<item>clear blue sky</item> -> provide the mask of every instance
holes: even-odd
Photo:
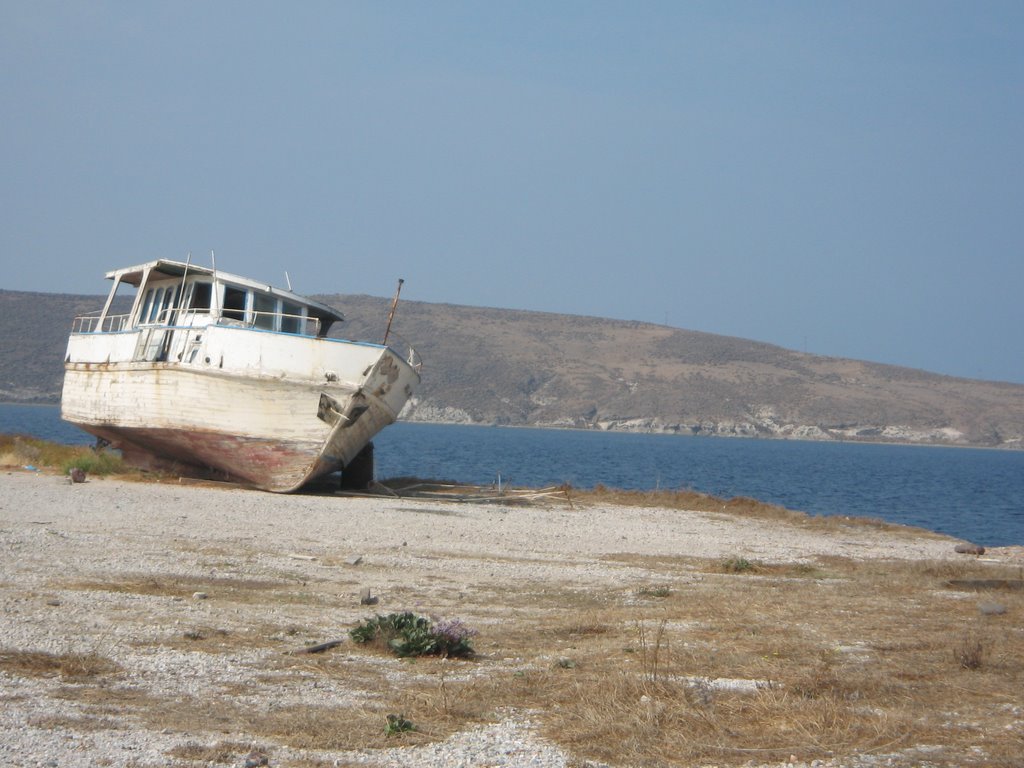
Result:
[[[390,295],[399,276],[409,299],[633,319],[760,340],[799,350],[1024,383],[1024,2],[725,2],[61,2],[0,0],[0,250],[5,268],[0,288],[100,294],[105,270],[159,257],[217,259],[217,267],[283,285],[286,269],[297,291]]]

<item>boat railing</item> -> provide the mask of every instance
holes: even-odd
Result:
[[[223,313],[216,319],[215,324],[221,326],[282,332],[291,334],[315,336],[319,335],[320,319],[299,315],[273,312],[255,311],[244,312],[244,318],[235,315],[233,310],[229,310],[232,314]],[[169,328],[194,325],[190,322],[181,323],[182,315],[201,316],[212,317],[210,309],[189,308],[181,310],[174,308],[167,308],[159,312],[153,322],[143,324]],[[237,314],[243,314],[239,309]]]
[[[253,311],[246,313],[248,318],[244,319],[221,315],[216,324],[278,331],[299,335],[320,336],[321,319],[302,315],[272,312]],[[71,333],[108,333],[125,331],[130,328],[131,313],[103,316],[101,310],[74,317]],[[182,314],[210,316],[210,310],[190,308],[182,310],[174,307],[168,307],[160,310],[153,319],[140,321],[139,325],[144,327],[172,328],[192,323],[183,324],[179,322]]]
[[[258,311],[252,311],[250,319],[244,323],[245,327],[269,330],[278,330],[282,332],[300,335],[320,336],[321,323],[320,319],[303,315],[274,312]]]
[[[124,331],[129,325],[130,314],[108,315],[104,316],[100,310],[83,315],[77,316],[73,319],[72,333],[111,333]]]
[[[388,346],[397,354],[404,357],[406,361],[417,373],[421,372],[423,365],[423,359],[412,345],[406,340],[392,331],[389,335],[388,342]]]

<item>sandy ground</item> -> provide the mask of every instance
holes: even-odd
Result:
[[[252,686],[268,654],[280,655],[281,647],[336,638],[368,612],[359,602],[360,589],[371,588],[382,612],[406,609],[466,614],[461,594],[554,585],[591,588],[641,586],[650,576],[641,556],[743,557],[764,562],[809,560],[824,554],[861,558],[932,559],[955,557],[953,539],[855,526],[824,531],[714,514],[611,506],[513,506],[416,500],[270,494],[233,488],[95,480],[75,485],[51,475],[4,469],[0,474],[0,652],[95,653],[118,660],[133,685],[173,698],[221,696],[231,683]],[[0,764],[53,766],[120,765],[193,765],[168,759],[170,751],[190,741],[244,740],[245,734],[182,733],[168,728],[153,731],[137,721],[128,727],[74,729],[73,723],[88,716],[86,704],[59,694],[61,679],[26,677],[0,670]],[[301,756],[318,764],[423,765],[567,765],[566,757],[534,736],[527,720],[514,718],[507,723],[462,734],[447,744],[398,753]],[[188,653],[173,641],[188,626],[215,626],[239,635],[290,626],[303,628],[295,637],[281,637],[280,648],[255,647],[224,655]],[[309,605],[294,601],[272,608],[223,599],[237,584],[260,582],[317,586]],[[305,688],[293,681],[275,690],[276,701],[311,697],[347,704],[344,686]],[[148,579],[185,585],[185,596],[119,591],[114,585]],[[500,606],[491,606],[469,617],[478,624],[501,620]],[[296,755],[282,748],[271,763],[285,765]]]

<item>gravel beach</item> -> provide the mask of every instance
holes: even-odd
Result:
[[[321,495],[276,495],[234,488],[97,479],[73,485],[65,478],[11,469],[0,472],[0,653],[83,654],[116,661],[126,706],[99,709],[68,679],[0,669],[0,766],[186,766],[208,764],[188,759],[188,744],[224,741],[243,745],[252,740],[243,732],[182,732],[172,727],[155,728],[133,714],[132,697],[159,695],[170,701],[232,700],[258,711],[306,700],[352,707],[354,694],[344,681],[277,673],[272,662],[296,646],[338,638],[370,610],[359,604],[360,591],[371,588],[381,611],[410,609],[467,616],[478,626],[501,621],[500,606],[473,607],[462,596],[484,593],[498,581],[506,590],[546,583],[583,589],[642,584],[647,577],[644,556],[717,558],[740,556],[763,562],[792,562],[830,555],[861,559],[938,559],[955,557],[952,539],[862,526],[824,530],[712,513],[561,503],[528,506]],[[578,766],[536,734],[527,713],[510,713],[504,721],[458,733],[444,741],[401,748],[336,752],[298,749],[262,742],[270,765]],[[231,652],[193,651],[180,637],[196,626],[232,635]],[[271,607],[237,598],[246,589],[279,589],[283,584],[308,591],[308,599],[284,601]]]

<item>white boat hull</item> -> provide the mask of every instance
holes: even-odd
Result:
[[[382,428],[394,421],[419,379],[418,373],[391,349],[378,345],[216,326],[173,329],[159,361],[138,360],[140,351],[154,346],[145,329],[115,334],[73,333],[69,342],[62,402],[62,418],[122,449],[126,461],[143,466],[157,466],[175,462],[213,469],[232,478],[269,491],[287,492],[348,465]]]

